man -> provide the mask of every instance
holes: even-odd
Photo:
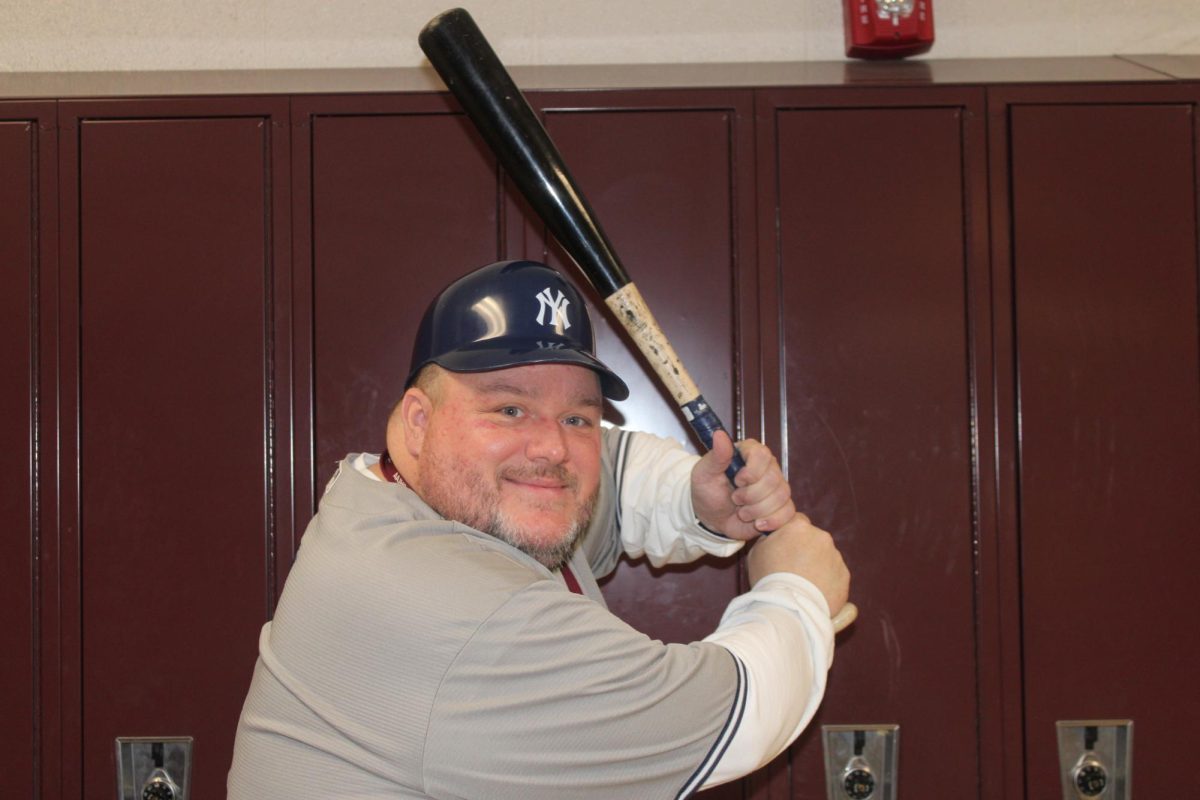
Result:
[[[601,429],[602,398],[625,399],[627,387],[593,355],[592,333],[582,299],[558,273],[534,262],[502,262],[478,270],[446,288],[422,319],[405,393],[388,420],[384,455],[348,457],[330,484],[303,542],[274,619],[263,630],[254,678],[240,722],[228,790],[231,798],[675,798],[744,775],[769,761],[798,735],[819,704],[834,645],[830,618],[847,600],[848,574],[829,536],[796,513],[777,463],[766,447],[751,441],[741,446],[747,463],[732,494],[723,472],[733,452],[727,436],[701,459],[658,437]],[[748,562],[753,589],[731,602],[718,629],[701,643],[664,645],[635,631],[606,610],[594,578],[613,569],[622,551],[660,563],[691,560],[705,553],[729,555],[766,529],[775,531],[752,549]]]

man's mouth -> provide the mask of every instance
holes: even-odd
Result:
[[[527,470],[515,469],[504,472],[500,476],[502,480],[516,484],[522,487],[538,490],[558,491],[575,488],[576,483],[573,477],[563,469],[544,470]]]

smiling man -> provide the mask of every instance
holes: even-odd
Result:
[[[530,364],[515,376],[508,371],[454,374],[434,364],[425,366],[418,386],[404,396],[389,431],[389,452],[399,452],[399,472],[431,507],[443,516],[493,536],[529,554],[555,572],[566,563],[589,522],[599,486],[602,398],[596,374],[586,367],[561,364]]]
[[[681,797],[753,771],[783,750],[802,731],[821,700],[834,645],[830,618],[846,601],[849,575],[831,539],[795,510],[778,464],[767,448],[751,440],[740,444],[746,462],[732,491],[723,473],[734,451],[728,437],[718,436],[713,451],[699,459],[667,439],[601,428],[602,399],[625,399],[628,387],[597,358],[582,298],[559,274],[540,264],[522,261],[491,264],[453,283],[436,298],[421,322],[404,395],[388,419],[384,453],[349,455],[329,485],[305,537],[272,622],[263,627],[259,659],[239,725],[228,789],[230,798],[469,798],[539,800]],[[752,589],[731,602],[717,630],[700,642],[668,645],[649,639],[608,612],[596,582],[626,553],[659,564],[732,554],[763,531],[775,532],[755,545],[747,561]]]

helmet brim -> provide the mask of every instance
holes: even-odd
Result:
[[[628,398],[629,390],[624,381],[598,359],[588,353],[564,347],[554,348],[539,347],[533,343],[497,338],[469,345],[428,360],[425,364],[434,363],[452,372],[482,372],[534,364],[573,364],[591,369],[598,374],[603,396],[609,400],[620,401]]]

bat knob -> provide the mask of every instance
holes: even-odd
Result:
[[[832,619],[833,627],[835,634],[841,632],[855,621],[858,616],[858,610],[855,604],[847,602]]]

